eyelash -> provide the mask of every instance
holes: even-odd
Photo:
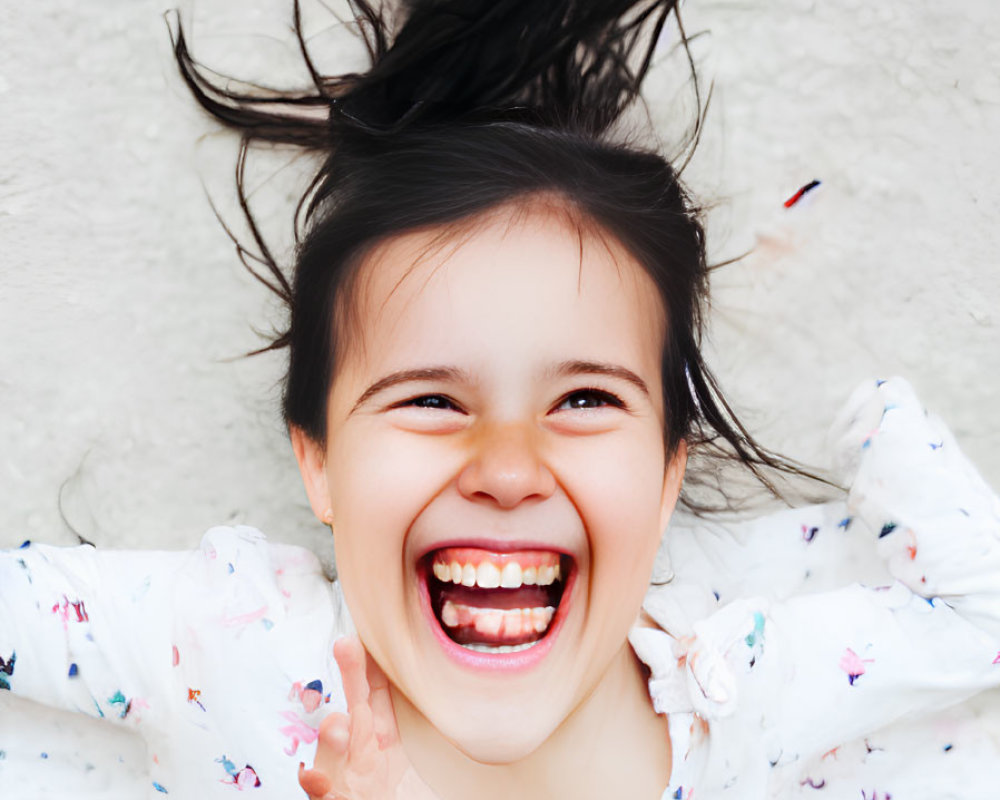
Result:
[[[627,406],[622,399],[610,392],[592,387],[588,387],[575,390],[567,394],[553,407],[553,411],[562,410],[584,410],[607,406],[627,410]],[[413,397],[395,404],[392,408],[412,407],[446,411],[452,410],[462,413],[467,413],[454,401],[445,395],[437,394],[427,394]],[[600,401],[600,405],[579,406],[562,409],[562,406],[574,398],[592,398]],[[432,400],[441,402],[433,404],[427,404]]]
[[[628,410],[624,401],[619,397],[608,391],[592,387],[577,389],[563,397],[556,406],[554,410],[560,410],[563,405],[572,399],[578,397],[584,397],[595,398],[601,401],[601,404],[624,410]],[[601,406],[588,406],[571,408],[565,410],[580,410],[596,408]]]
[[[445,395],[437,394],[429,394],[416,396],[393,405],[391,408],[414,407],[435,410],[454,410],[461,413],[465,413],[457,403]],[[440,400],[448,407],[436,405],[426,405],[421,401]]]

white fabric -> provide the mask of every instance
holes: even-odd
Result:
[[[7,679],[14,693],[46,705],[79,712],[121,724],[143,738],[139,764],[119,765],[119,752],[82,734],[63,742],[56,755],[43,742],[21,747],[24,712],[17,730],[0,721],[0,798],[87,797],[136,797],[135,785],[143,786],[149,797],[162,797],[163,791],[184,798],[227,797],[237,784],[263,798],[300,797],[295,773],[300,760],[312,763],[317,725],[327,710],[345,708],[331,643],[351,626],[336,585],[325,580],[316,557],[304,549],[267,543],[257,530],[241,527],[210,529],[197,552],[132,552],[34,546],[4,553],[0,561],[0,659],[17,652],[14,671]],[[321,705],[313,711],[304,687],[316,679],[322,682]],[[141,777],[116,793],[119,770],[127,768]]]
[[[710,525],[690,519],[672,529],[667,542],[677,579],[648,594],[645,609],[664,630],[633,630],[632,645],[651,668],[650,690],[656,709],[671,715],[671,727],[694,732],[674,745],[674,770],[666,798],[893,798],[996,798],[1000,789],[1000,548],[1000,502],[978,476],[941,423],[925,413],[907,383],[896,379],[864,385],[853,396],[832,430],[835,453],[850,491],[846,501],[785,511],[737,525]]]

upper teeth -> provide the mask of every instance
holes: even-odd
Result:
[[[561,578],[561,570],[558,562],[553,565],[532,566],[524,567],[514,561],[507,561],[502,568],[489,561],[483,561],[477,566],[471,563],[461,564],[456,561],[447,562],[435,561],[432,568],[434,576],[441,582],[449,582],[469,587],[477,586],[484,589],[507,588],[515,589],[525,585],[550,585]]]

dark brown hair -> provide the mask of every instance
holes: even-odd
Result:
[[[354,0],[355,19],[372,61],[367,73],[320,76],[302,37],[299,5],[294,4],[295,28],[314,86],[305,92],[238,93],[219,82],[191,58],[179,24],[174,38],[179,71],[200,104],[219,120],[243,135],[236,179],[257,252],[240,247],[241,256],[251,272],[288,305],[289,323],[264,350],[288,347],[289,359],[283,398],[285,420],[318,441],[325,440],[326,404],[337,354],[335,311],[364,255],[386,238],[420,228],[453,224],[489,210],[542,193],[555,196],[621,242],[655,282],[666,313],[667,329],[662,352],[662,380],[668,453],[684,438],[693,450],[738,460],[776,495],[773,472],[811,476],[805,469],[761,447],[734,415],[702,357],[700,347],[708,290],[704,235],[698,213],[671,164],[657,152],[615,139],[613,127],[637,96],[668,14],[677,12],[675,0],[410,0],[399,9],[404,21],[393,38],[388,15],[365,0]],[[251,215],[241,183],[248,147],[256,141],[293,145],[321,155],[323,161],[297,212],[302,229],[290,278],[273,257]]]

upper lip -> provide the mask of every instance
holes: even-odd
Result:
[[[456,537],[435,542],[418,551],[417,560],[422,559],[432,552],[448,547],[460,547],[475,548],[490,552],[503,553],[509,553],[521,551],[538,550],[558,553],[575,559],[575,555],[570,549],[539,540],[519,539],[499,539],[468,537]]]

